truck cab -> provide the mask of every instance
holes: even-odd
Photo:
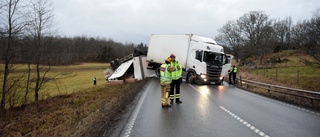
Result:
[[[227,59],[227,55],[224,54],[223,47],[219,46],[215,41],[210,41],[206,40],[206,42],[202,42],[205,40],[193,40],[192,39],[191,44],[189,51],[189,55],[187,63],[186,73],[184,75],[186,79],[186,81],[190,83],[209,84],[220,84],[223,80],[224,76],[223,71],[225,67],[230,61],[228,63]]]
[[[148,69],[154,69],[157,75],[159,76],[159,69],[165,58],[172,54],[176,55],[176,59],[182,67],[182,77],[186,79],[186,81],[190,83],[209,84],[219,84],[223,81],[223,77],[227,75],[227,70],[231,67],[230,60],[228,63],[228,55],[225,54],[222,46],[219,46],[213,39],[191,34],[151,34],[149,47],[147,55]]]

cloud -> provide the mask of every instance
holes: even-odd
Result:
[[[302,1],[304,0],[286,0],[282,1],[276,0],[233,0],[231,1],[221,0],[151,0],[104,0],[53,0],[55,8],[55,12],[60,29],[62,35],[73,36],[81,35],[96,36],[111,38],[119,42],[132,42],[136,44],[142,42],[148,45],[150,34],[158,34],[193,33],[204,36],[213,38],[219,34],[217,30],[223,26],[228,21],[237,19],[244,14],[254,10],[262,10],[272,18],[284,18],[292,15],[293,22],[310,18],[312,14],[311,11],[320,6],[320,3],[316,0]]]

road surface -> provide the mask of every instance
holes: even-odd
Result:
[[[222,86],[212,85],[200,85],[184,83],[181,84],[181,96],[182,104],[173,104],[171,108],[162,108],[161,105],[159,80],[156,78],[152,78],[143,89],[142,94],[139,100],[121,132],[120,136],[140,137],[227,137],[320,137],[320,116],[319,112],[313,111],[292,105],[262,96],[237,88],[224,82]]]

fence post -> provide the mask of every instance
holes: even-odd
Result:
[[[242,86],[242,78],[240,73],[240,78],[241,88]]]
[[[297,72],[297,82],[299,86],[299,69]]]
[[[278,80],[278,68],[276,68],[276,80]]]

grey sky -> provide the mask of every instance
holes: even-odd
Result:
[[[83,35],[97,37],[111,38],[115,41],[125,43],[133,43],[138,44],[142,42],[148,45],[150,34],[183,34],[191,33],[207,37],[213,38],[218,35],[218,29],[229,21],[235,21],[241,16],[250,11],[256,11],[260,10],[265,12],[271,18],[278,18],[283,19],[291,15],[294,24],[300,20],[310,19],[314,10],[320,7],[320,0],[53,0],[55,11],[56,20],[60,29],[60,35],[70,37]]]

